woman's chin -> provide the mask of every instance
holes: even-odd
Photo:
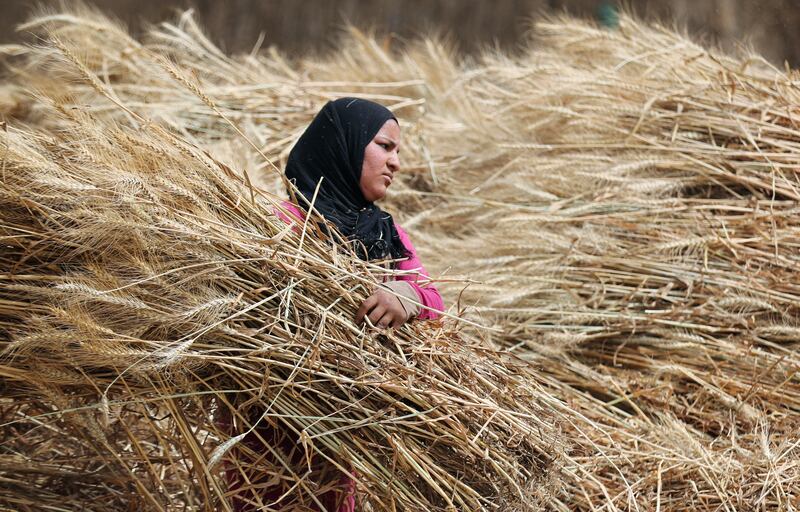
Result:
[[[385,186],[371,190],[369,194],[365,194],[365,199],[370,202],[374,202],[382,200],[386,196],[387,192],[388,186]]]

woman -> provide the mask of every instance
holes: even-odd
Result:
[[[313,207],[337,227],[342,234],[353,242],[357,253],[361,258],[370,260],[403,259],[396,264],[397,270],[416,271],[384,284],[403,298],[379,289],[363,303],[356,316],[356,321],[361,322],[365,316],[377,327],[398,327],[411,318],[428,319],[435,318],[444,306],[440,295],[434,286],[423,286],[418,282],[428,277],[407,234],[393,220],[391,216],[373,203],[383,198],[400,168],[400,128],[397,119],[388,109],[374,102],[355,98],[342,98],[327,103],[304,132],[290,153],[285,172],[302,193],[301,206],[307,208],[314,198]],[[293,204],[284,204],[299,220],[305,216]]]
[[[411,319],[434,319],[443,308],[442,298],[435,287],[425,283],[428,277],[407,234],[384,212],[374,203],[384,197],[400,167],[399,153],[401,140],[399,123],[391,111],[374,102],[355,98],[342,98],[326,104],[307,128],[290,153],[285,172],[300,192],[299,207],[287,202],[283,205],[295,219],[281,214],[285,222],[302,221],[310,205],[332,223],[347,240],[351,241],[358,256],[366,260],[396,260],[395,269],[409,271],[395,280],[383,283],[386,289],[378,289],[364,301],[354,317],[357,324],[367,320],[377,328],[399,327]],[[270,510],[282,510],[281,501],[288,502],[281,489],[269,484],[269,479],[249,474],[248,484],[254,491],[238,492],[234,503],[236,511],[257,510],[262,504],[271,503]],[[244,441],[254,453],[265,453],[270,451],[261,439],[292,461],[302,460],[303,451],[298,442],[281,429],[267,426],[258,429],[259,436]],[[338,486],[322,493],[320,500],[326,512],[350,512],[355,510],[354,482],[346,475],[340,475]],[[238,474],[229,475],[232,488],[241,491],[243,482]],[[310,504],[303,510],[321,510],[316,505]],[[322,468],[321,475],[335,468]]]

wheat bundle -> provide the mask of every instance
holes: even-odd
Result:
[[[485,246],[469,248],[470,276],[478,282],[465,292],[483,297],[474,312],[507,328],[492,340],[522,353],[553,378],[549,390],[562,399],[587,403],[577,410],[592,419],[585,428],[593,429],[584,453],[603,452],[628,471],[621,473],[596,459],[608,494],[627,502],[629,492],[642,505],[651,502],[658,487],[664,506],[676,507],[689,496],[717,489],[721,496],[699,502],[709,508],[737,502],[780,504],[782,494],[794,496],[798,487],[796,431],[800,389],[795,375],[798,362],[793,313],[797,290],[787,277],[792,265],[771,265],[771,252],[764,263],[764,248],[755,244],[772,220],[789,218],[797,214],[797,205],[776,204],[772,214],[707,200],[696,212],[674,201],[659,204],[618,204],[618,212],[591,212],[591,206],[537,216],[518,214],[498,220],[498,230],[523,223],[536,226],[537,238],[516,244],[498,233],[483,240],[495,249],[488,255]],[[592,481],[579,484],[594,491],[585,507],[608,500]],[[738,268],[734,255],[751,260],[752,275]],[[703,233],[716,227],[721,235],[704,241],[690,226]],[[735,233],[732,242],[723,237],[724,228]],[[661,472],[666,477],[660,486],[655,477]],[[760,495],[765,485],[776,493]],[[773,462],[777,468],[775,477],[769,475]],[[607,419],[601,408],[612,408]],[[698,490],[685,487],[693,480]]]
[[[74,105],[93,112],[97,116],[130,120],[129,116],[97,92],[92,83],[83,80],[84,71],[89,70],[105,83],[113,86],[117,97],[124,97],[129,106],[147,118],[175,130],[191,140],[197,133],[205,142],[230,136],[232,131],[229,125],[217,122],[218,117],[191,91],[175,87],[167,62],[174,61],[207,92],[215,97],[218,110],[243,126],[251,128],[249,135],[264,144],[286,136],[285,126],[299,115],[305,117],[314,106],[311,93],[302,94],[303,85],[287,64],[276,53],[273,61],[258,61],[248,57],[235,62],[210,43],[187,12],[176,24],[163,24],[163,30],[150,30],[150,41],[141,42],[131,37],[123,27],[91,9],[84,7],[68,13],[46,13],[19,27],[19,31],[32,32],[48,41],[45,45],[28,47],[17,54],[25,59],[14,59],[14,73],[27,79],[30,86],[47,89],[69,83],[70,99]],[[73,61],[63,65],[65,53],[80,63],[78,67]],[[41,119],[52,122],[57,121],[45,115]]]
[[[796,464],[800,386],[796,330],[798,323],[796,275],[798,132],[794,118],[798,101],[794,74],[777,71],[755,55],[739,60],[715,55],[668,30],[646,27],[626,18],[619,32],[608,32],[573,20],[541,25],[534,49],[517,60],[487,56],[486,69],[469,81],[475,104],[484,107],[482,126],[501,160],[490,170],[466,164],[456,175],[439,174],[441,195],[449,207],[418,213],[410,224],[430,240],[441,240],[429,259],[459,251],[464,257],[439,264],[477,281],[461,295],[482,318],[505,329],[494,341],[524,354],[551,375],[555,396],[587,404],[579,409],[596,432],[574,437],[585,453],[603,453],[583,468],[594,477],[575,482],[567,508],[605,505],[630,509],[654,504],[671,509],[786,509],[796,506],[800,489]],[[448,132],[441,132],[436,142],[447,145]],[[442,240],[442,232],[459,235]]]
[[[219,467],[248,476],[268,474],[286,493],[282,504],[310,504],[339,477],[323,469],[332,466],[355,476],[359,490],[380,510],[517,509],[533,507],[558,446],[548,397],[540,391],[534,373],[464,339],[446,325],[419,325],[378,336],[353,324],[352,315],[385,270],[355,260],[324,241],[312,222],[296,230],[274,216],[274,200],[257,193],[211,156],[154,125],[137,130],[101,123],[86,113],[62,109],[59,134],[10,128],[3,136],[2,237],[0,316],[3,331],[4,431],[15,433],[7,441],[37,476],[17,485],[8,503],[37,502],[25,488],[57,479],[75,479],[86,473],[100,476],[52,489],[37,498],[75,496],[74,505],[106,507],[138,502],[156,510],[190,502],[201,508],[229,507]],[[299,442],[300,462],[276,448],[272,465],[236,442],[259,420]],[[21,449],[38,438],[41,455]],[[66,475],[56,469],[67,458]],[[227,463],[215,465],[227,453]]]

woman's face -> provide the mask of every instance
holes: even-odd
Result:
[[[366,201],[373,202],[382,199],[386,194],[387,189],[392,183],[395,174],[400,168],[399,152],[400,144],[400,129],[398,123],[390,118],[381,128],[365,149],[360,181],[360,187]]]

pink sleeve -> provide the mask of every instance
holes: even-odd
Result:
[[[306,218],[305,212],[301,211],[299,207],[288,201],[282,201],[281,206],[291,214],[295,218],[291,218],[279,209],[275,208],[274,212],[280,219],[288,224],[294,222],[298,222],[302,223]]]
[[[410,254],[409,258],[398,263],[397,270],[417,270],[416,274],[409,274],[401,276],[397,279],[409,281],[415,290],[423,307],[417,318],[422,320],[438,318],[439,314],[438,311],[443,311],[444,307],[442,298],[436,287],[431,284],[418,284],[418,281],[423,281],[428,279],[429,275],[423,266],[411,241],[408,235],[400,226],[394,223],[401,241]]]
[[[401,241],[410,254],[409,258],[397,264],[397,269],[406,271],[415,269],[416,273],[399,276],[399,280],[409,281],[419,297],[419,301],[423,306],[417,318],[423,320],[439,318],[439,311],[443,311],[443,300],[437,288],[431,284],[418,284],[417,281],[427,280],[429,275],[423,266],[408,235],[399,225],[395,224]],[[279,210],[275,210],[276,215],[288,224],[294,222],[302,223],[307,215],[291,202],[283,201],[281,205],[286,210],[295,218],[291,218]]]

